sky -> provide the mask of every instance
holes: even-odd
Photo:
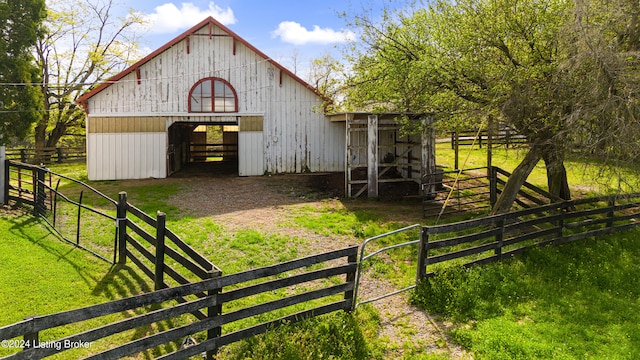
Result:
[[[169,0],[139,0],[119,5],[122,14],[126,14],[130,8],[144,18],[149,25],[140,42],[143,52],[148,53],[160,47],[207,17],[212,16],[261,51],[304,78],[304,70],[313,59],[319,58],[329,53],[336,58],[340,58],[342,53],[340,49],[349,41],[356,41],[356,35],[346,27],[346,21],[339,14],[346,12],[351,14],[360,13],[364,9],[388,7],[394,2],[389,0],[219,0],[212,1],[208,0],[173,1]]]

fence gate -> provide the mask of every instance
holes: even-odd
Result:
[[[367,246],[373,243],[382,241],[384,239],[409,232],[422,227],[420,224],[415,224],[367,239],[362,243],[360,249],[360,254],[353,298],[354,310],[360,305],[376,301],[414,289],[416,286],[415,284],[389,293],[377,296],[376,297],[358,301],[359,289],[360,283],[362,276],[362,265],[367,261],[383,253],[385,253],[391,250],[411,246],[420,246],[421,241],[420,237],[423,231],[420,231],[417,239],[412,240],[383,247],[365,255]],[[423,273],[419,272],[421,268],[420,259],[418,259],[418,266],[416,274],[416,283]]]

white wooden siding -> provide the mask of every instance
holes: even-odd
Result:
[[[162,178],[166,177],[166,161],[167,139],[166,133],[101,133],[101,134],[87,134],[87,166],[89,180],[108,180],[129,179]]]
[[[238,133],[238,147],[239,151],[238,156],[238,171],[240,176],[255,176],[264,174],[264,151],[263,132],[259,131],[242,131]]]

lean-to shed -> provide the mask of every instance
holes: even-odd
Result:
[[[323,99],[314,88],[214,19],[209,17],[106,82],[93,89],[79,99],[86,111],[87,155],[88,176],[90,180],[164,178],[193,161],[222,160],[235,168],[240,176],[261,175],[268,173],[324,172],[345,171],[345,125],[326,118],[322,110]]]

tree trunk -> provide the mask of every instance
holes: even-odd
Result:
[[[542,157],[540,153],[537,149],[532,147],[528,152],[525,157],[513,172],[507,181],[502,192],[498,198],[492,210],[491,214],[500,214],[509,212],[516,198],[519,191],[529,175]]]
[[[571,194],[568,182],[566,169],[564,165],[564,156],[560,153],[553,146],[546,151],[544,151],[542,156],[544,160],[547,174],[548,190],[550,194],[562,200],[571,200]],[[571,206],[566,208],[567,211],[574,211],[576,206]],[[551,199],[551,202],[556,202],[556,199]]]

